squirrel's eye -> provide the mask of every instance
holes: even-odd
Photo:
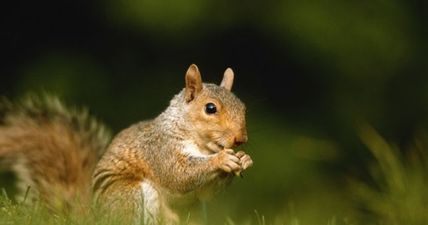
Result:
[[[213,114],[217,112],[217,108],[215,104],[213,103],[207,103],[205,106],[205,112],[208,114]]]

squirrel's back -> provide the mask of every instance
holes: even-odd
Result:
[[[104,152],[110,139],[110,134],[105,127],[84,110],[67,107],[56,97],[46,96],[30,96],[17,103],[13,103],[5,99],[0,100],[0,170],[7,171],[14,173],[17,179],[16,185],[18,192],[16,199],[21,200],[32,201],[39,198],[55,209],[62,209],[81,204],[86,204],[90,197],[91,176],[98,160]]]

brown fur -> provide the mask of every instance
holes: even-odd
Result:
[[[91,198],[91,183],[95,201],[101,208],[135,222],[143,221],[147,224],[179,224],[178,209],[197,200],[206,200],[229,183],[233,177],[252,165],[251,157],[242,151],[235,153],[231,148],[247,141],[245,117],[245,106],[231,91],[234,76],[231,68],[225,71],[224,78],[220,86],[203,83],[197,65],[190,65],[185,77],[186,87],[172,99],[168,108],[154,119],[137,123],[119,133],[105,151],[109,136],[104,127],[84,111],[65,107],[56,97],[30,97],[21,103],[13,104],[5,100],[0,105],[0,169],[9,169],[16,173],[19,179],[22,199],[26,189],[30,186],[30,200],[40,198],[57,210],[81,205],[88,206]],[[208,103],[215,104],[217,112],[208,114],[205,109]]]
[[[52,208],[61,210],[78,205],[87,205],[90,198],[90,186],[92,172],[99,158],[104,152],[110,136],[106,129],[93,118],[88,116],[87,111],[67,108],[55,97],[45,96],[41,97],[30,96],[15,105],[4,99],[0,105],[2,115],[0,126],[0,161],[3,169],[11,170],[18,176],[18,187],[20,191],[17,199],[22,201],[26,193],[28,194],[26,201],[30,202],[40,198],[48,203]]]
[[[141,212],[135,217],[140,218],[142,214],[147,217],[142,211],[152,214],[152,219],[143,221],[150,224],[160,221],[170,224],[178,223],[177,209],[182,207],[185,202],[192,202],[198,199],[205,199],[217,192],[224,186],[230,182],[235,173],[244,170],[252,164],[251,158],[243,152],[235,153],[231,148],[237,143],[247,142],[247,136],[245,126],[245,106],[237,97],[230,92],[234,75],[231,69],[227,70],[228,77],[222,83],[225,87],[218,86],[213,84],[203,84],[197,67],[193,65],[188,68],[186,76],[186,88],[172,99],[169,107],[155,119],[135,124],[121,132],[113,141],[106,153],[97,166],[94,176],[94,190],[98,203],[105,206],[116,208],[116,199],[125,199],[130,204],[136,206],[133,212]],[[217,108],[216,114],[208,115],[205,111],[206,103],[214,103]],[[145,191],[143,185],[149,183],[149,188]],[[189,144],[194,153],[188,152]],[[133,192],[134,197],[128,195]],[[122,185],[116,185],[119,181]]]

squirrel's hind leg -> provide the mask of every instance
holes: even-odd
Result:
[[[154,187],[154,186],[147,181],[143,181],[142,183],[141,181],[141,195],[143,200],[142,205],[142,209],[140,212],[142,218],[143,216],[144,224],[146,225],[157,224],[160,219],[159,215],[160,209],[160,204],[159,193]]]
[[[125,179],[116,179],[112,178],[104,180],[107,185],[101,185],[101,188],[95,191],[95,195],[96,201],[103,211],[105,211],[112,215],[114,215],[124,221],[124,224],[143,224],[147,225],[158,224],[159,213],[158,194],[156,190],[148,183],[135,180]]]
[[[161,224],[172,225],[179,224],[179,216],[169,208],[168,204],[163,200],[162,196],[160,196],[159,192],[151,183],[147,181],[143,181],[141,184],[141,188],[143,199],[143,205],[142,216],[144,219],[144,225],[151,224]]]

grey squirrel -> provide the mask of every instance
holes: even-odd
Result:
[[[234,176],[238,175],[253,164],[251,157],[243,151],[236,152],[232,149],[248,141],[246,129],[245,106],[231,91],[234,75],[230,68],[226,69],[222,82],[218,85],[202,82],[201,75],[197,66],[192,63],[185,74],[185,88],[172,98],[168,107],[158,116],[151,120],[139,122],[122,131],[109,143],[110,135],[102,124],[85,112],[65,107],[57,98],[51,97],[43,99],[31,98],[19,105],[3,100],[0,106],[0,168],[8,168],[16,173],[19,179],[19,186],[22,194],[29,187],[27,195],[32,199],[40,198],[54,208],[72,208],[86,205],[93,201],[104,209],[129,215],[136,221],[142,221],[146,224],[177,224],[181,222],[176,210],[182,202],[207,199],[228,184]]]

